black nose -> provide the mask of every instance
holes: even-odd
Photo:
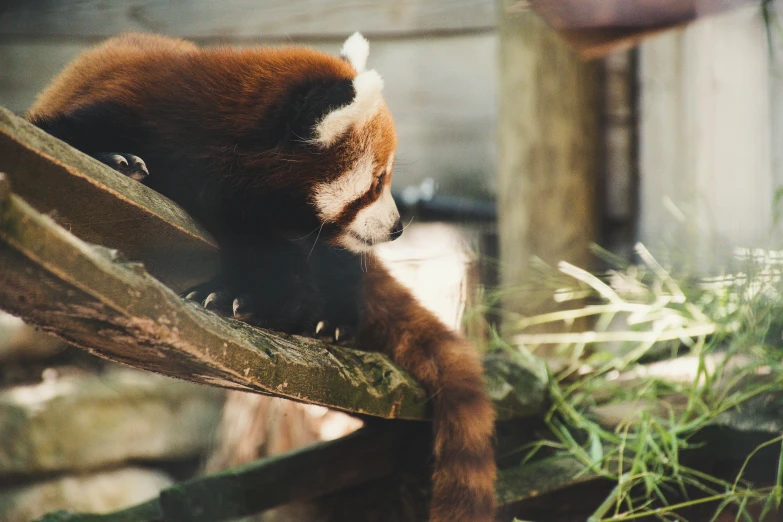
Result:
[[[401,219],[398,218],[392,229],[390,233],[390,237],[392,241],[398,238],[402,235],[403,231],[403,225]]]

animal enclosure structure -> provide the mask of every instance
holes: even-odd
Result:
[[[5,173],[0,181],[0,308],[102,357],[155,372],[208,385],[272,395],[374,417],[389,419],[425,420],[428,416],[427,397],[414,381],[382,355],[326,345],[318,341],[258,329],[216,315],[177,296],[176,291],[208,273],[215,248],[210,238],[181,210],[165,198],[58,141],[4,109],[0,113],[0,171]],[[309,499],[363,484],[395,472],[396,452],[418,438],[426,442],[426,430],[393,423],[387,429],[367,428],[349,437],[253,465],[242,470],[197,479],[162,492],[159,498],[132,510],[134,520],[222,520],[251,514],[286,502]],[[501,417],[507,419],[540,413],[546,402],[546,371],[533,363],[494,357],[486,360],[490,391]],[[512,503],[521,493],[501,480],[503,503]],[[159,252],[165,244],[171,253],[165,261]],[[332,469],[327,481],[319,470]],[[95,520],[74,515],[67,520]],[[120,514],[105,520],[123,520]],[[112,214],[112,220],[95,218]]]

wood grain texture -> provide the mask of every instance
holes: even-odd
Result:
[[[639,237],[648,247],[665,251],[674,264],[698,271],[720,270],[732,259],[734,247],[779,245],[779,239],[770,236],[775,185],[772,168],[773,152],[771,145],[771,112],[769,56],[763,20],[757,7],[741,9],[699,21],[682,30],[662,35],[644,44],[640,52],[640,204]]]
[[[501,0],[503,15],[500,26],[499,156],[499,228],[502,285],[515,290],[506,302],[510,310],[527,315],[543,311],[551,305],[551,289],[545,304],[532,293],[520,289],[532,285],[529,262],[534,255],[553,266],[563,260],[584,268],[590,266],[589,246],[595,236],[596,214],[595,205],[601,144],[599,128],[600,112],[600,72],[598,63],[583,61],[541,20],[531,12],[515,13],[507,11],[512,0]]]
[[[59,512],[46,515],[38,522],[152,522],[163,520],[174,522],[211,522],[248,516],[289,502],[311,500],[332,494],[328,502],[345,502],[348,516],[332,520],[359,520],[350,516],[362,504],[361,494],[379,494],[371,491],[377,479],[388,478],[382,485],[399,494],[402,473],[408,473],[403,480],[412,483],[412,477],[427,476],[426,449],[429,445],[428,434],[420,427],[385,423],[365,428],[343,438],[318,444],[212,475],[194,478],[163,490],[159,497],[140,505],[117,512],[99,515]],[[497,490],[498,504],[506,509],[510,521],[515,506],[541,495],[563,490],[582,483],[604,480],[591,473],[583,473],[584,467],[572,456],[558,456],[543,459],[523,466],[513,466],[499,472]],[[395,498],[385,520],[426,521],[426,511],[420,506],[405,506],[406,502],[424,499]]]
[[[391,474],[412,457],[407,454],[412,445],[418,448],[417,454],[424,469],[429,438],[425,426],[385,423],[365,428],[339,439],[320,443],[221,472],[184,481],[162,491],[159,497],[137,506],[117,512],[100,515],[58,512],[44,516],[39,522],[150,522],[164,520],[171,522],[213,522],[219,520],[231,520],[257,514],[264,510],[295,501],[305,501],[360,485]]]
[[[177,291],[182,291],[209,278],[217,268],[217,248],[215,242],[177,205],[148,188],[124,176],[51,136],[0,107],[0,172],[6,172],[16,193],[40,212],[49,213],[61,225],[86,241],[121,250],[131,259],[143,260],[149,272]]]
[[[322,38],[344,39],[345,35],[360,30],[370,36],[491,30],[496,25],[493,0],[400,0],[392,2],[365,0],[350,2],[335,2],[327,0],[269,0],[262,2],[250,0],[183,0],[176,2],[152,2],[145,0],[85,0],[66,2],[54,0],[14,0],[4,3],[0,11],[0,37],[74,37],[97,40],[125,31],[145,31],[162,33],[200,40],[218,39],[287,40]]]
[[[266,394],[350,412],[387,418],[428,419],[427,397],[417,383],[381,354],[331,346],[315,340],[257,328],[219,316],[190,301],[182,299],[149,275],[140,264],[119,258],[115,251],[83,242],[11,193],[0,202],[0,308],[101,357],[150,371],[203,384]],[[533,415],[543,411],[547,395],[546,370],[532,361],[488,359],[487,367],[493,374],[487,385],[502,417]]]
[[[148,274],[140,264],[117,258],[109,249],[84,243],[12,194],[0,206],[0,308],[97,355],[143,369],[199,383],[268,394],[353,412],[392,418],[421,418],[426,416],[426,396],[413,380],[381,355],[334,347],[310,339],[274,333],[222,318],[195,303],[182,299]]]

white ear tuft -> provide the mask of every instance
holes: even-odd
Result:
[[[362,36],[359,32],[354,32],[344,43],[340,53],[341,57],[345,59],[360,73],[364,71],[366,67],[367,60],[369,53],[369,43],[367,39]]]
[[[383,80],[375,70],[360,72],[353,80],[353,86],[356,94],[353,101],[348,105],[339,108],[326,115],[315,127],[315,142],[326,147],[330,146],[352,126],[361,126],[372,118],[380,108],[382,99]]]

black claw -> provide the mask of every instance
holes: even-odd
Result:
[[[144,161],[140,158],[132,154],[111,152],[109,153],[97,153],[92,156],[121,173],[137,181],[142,182],[149,176],[149,171]]]
[[[209,309],[221,309],[225,307],[226,301],[226,295],[222,292],[212,292],[207,295],[203,302],[204,308]]]

